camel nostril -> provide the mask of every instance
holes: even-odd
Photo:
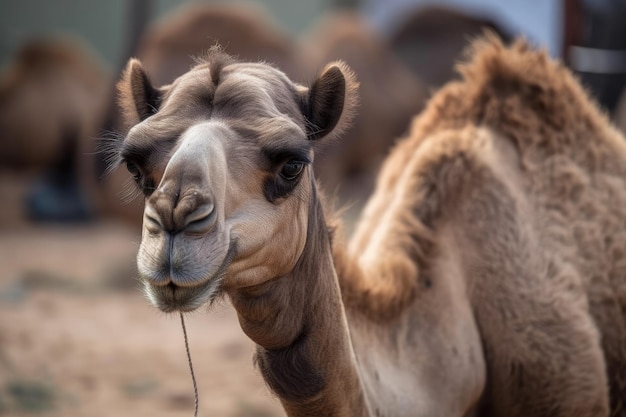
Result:
[[[214,205],[210,203],[209,204],[205,204],[199,207],[191,213],[186,217],[186,225],[197,221],[200,221],[211,215],[214,211]]]
[[[150,206],[146,206],[144,213],[144,225],[150,232],[156,233],[163,229],[163,225],[159,219],[159,217],[155,212]]]
[[[148,221],[156,226],[160,226],[160,224],[158,220],[156,218],[149,215],[146,215],[146,218]]]
[[[215,206],[209,203],[201,206],[196,210],[192,213],[187,216],[185,220],[185,231],[192,232],[202,233],[208,231],[212,227],[215,222],[216,218],[216,213]]]

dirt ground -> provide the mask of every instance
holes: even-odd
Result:
[[[24,221],[20,208],[23,183],[0,172],[0,192],[4,197],[0,223],[0,416],[61,416],[65,417],[144,416],[180,417],[193,415],[193,391],[179,318],[162,314],[147,302],[133,277],[134,258],[139,238],[128,226],[113,222],[101,222],[78,226],[34,225]],[[252,365],[253,345],[241,331],[232,307],[225,302],[209,311],[199,311],[186,316],[191,349],[200,395],[200,416],[284,416],[278,401],[271,394]]]

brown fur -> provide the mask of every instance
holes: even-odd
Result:
[[[626,252],[626,191],[626,144],[589,99],[568,71],[521,41],[507,49],[494,37],[474,43],[471,60],[460,68],[465,79],[443,88],[414,122],[410,136],[400,142],[385,163],[376,190],[347,249],[333,228],[329,231],[310,166],[318,141],[326,141],[345,124],[356,83],[342,65],[329,65],[309,89],[294,84],[281,73],[268,65],[233,63],[222,67],[217,78],[210,58],[160,91],[158,111],[131,128],[118,154],[143,176],[138,181],[146,194],[144,233],[139,254],[139,270],[152,301],[164,311],[189,311],[225,292],[236,308],[242,330],[257,344],[256,362],[269,387],[278,395],[289,416],[415,416],[593,416],[624,415],[626,268],[622,255]],[[144,102],[133,95],[145,78],[133,63],[119,87],[135,106]],[[305,164],[292,182],[279,179],[294,161]]]
[[[480,330],[486,357],[489,383],[484,399],[485,410],[496,415],[605,415],[609,399],[604,390],[610,385],[612,415],[623,415],[626,392],[626,267],[621,254],[626,253],[625,225],[626,144],[567,70],[521,41],[507,49],[493,37],[473,43],[469,62],[459,67],[464,79],[445,86],[415,121],[410,136],[399,144],[385,164],[378,186],[353,241],[352,252],[355,256],[367,250],[375,233],[382,234],[377,261],[368,262],[369,272],[351,275],[349,269],[342,280],[346,300],[360,300],[368,290],[362,287],[379,288],[381,271],[391,271],[377,300],[366,304],[352,303],[369,317],[398,316],[407,296],[419,300],[412,277],[421,277],[423,272],[410,253],[423,244],[409,236],[415,230],[422,240],[434,234],[436,243],[449,230],[460,253],[464,279]],[[411,212],[422,225],[408,230],[402,220]],[[397,216],[388,216],[390,202],[400,200]],[[438,251],[450,250],[438,244]]]

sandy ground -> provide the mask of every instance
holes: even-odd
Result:
[[[20,219],[19,208],[5,207],[0,226],[0,416],[135,416],[193,416],[193,390],[178,316],[168,316],[159,312],[145,300],[136,281],[131,278],[138,237],[125,226],[115,223],[100,223],[69,227],[32,225]],[[200,416],[284,416],[278,402],[268,390],[252,364],[253,345],[241,331],[232,307],[225,303],[209,311],[205,310],[186,316],[190,345],[200,393]],[[14,193],[4,201],[5,206],[19,203],[19,197]],[[0,179],[0,192],[5,192],[10,185]]]

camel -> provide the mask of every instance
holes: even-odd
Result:
[[[3,165],[31,171],[40,172],[55,164],[63,157],[62,150],[68,147],[68,140],[75,147],[85,137],[96,136],[103,110],[106,105],[109,76],[103,68],[103,64],[90,48],[78,39],[69,37],[55,37],[47,39],[33,39],[21,45],[14,58],[0,76],[0,133],[4,143],[0,151],[0,160]]]
[[[504,40],[508,42],[510,37],[506,30],[498,23],[484,16],[474,16],[450,7],[433,5],[429,6],[417,6],[412,10],[408,10],[398,21],[396,25],[390,32],[388,38],[388,45],[408,67],[430,87],[438,88],[456,77],[454,70],[454,64],[461,57],[468,40],[479,35],[486,29],[496,33]]]
[[[20,219],[24,214],[31,219],[41,221],[77,221],[91,218],[92,211],[87,178],[95,175],[87,166],[85,155],[102,122],[102,117],[110,92],[109,84],[112,80],[95,53],[82,40],[72,37],[56,37],[44,39],[33,39],[23,43],[17,51],[14,58],[0,76],[0,137],[2,141],[0,152],[0,165],[28,178],[28,190],[21,193],[25,198],[20,207]],[[3,206],[0,211],[7,215],[8,206]]]
[[[154,87],[139,60],[131,59],[119,84],[120,100],[130,130],[112,153],[119,164],[125,164],[145,196],[142,240],[137,257],[139,273],[151,302],[164,312],[188,312],[226,295],[235,308],[242,330],[256,345],[255,363],[270,389],[276,394],[289,416],[624,416],[626,392],[626,142],[591,101],[566,68],[520,41],[507,48],[493,35],[473,43],[471,57],[460,69],[463,79],[447,85],[435,95],[384,163],[377,185],[351,240],[345,245],[338,225],[317,186],[310,166],[321,145],[340,136],[353,116],[358,82],[342,62],[329,63],[309,87],[297,85],[271,65],[238,62],[215,50],[169,86]]]
[[[194,57],[198,56],[215,44],[221,45],[225,52],[245,61],[266,61],[277,66],[293,79],[302,76],[295,43],[291,36],[284,29],[260,4],[212,4],[192,3],[181,6],[150,27],[139,43],[138,56],[151,75],[151,79],[156,85],[168,84],[187,71],[194,63]]]

